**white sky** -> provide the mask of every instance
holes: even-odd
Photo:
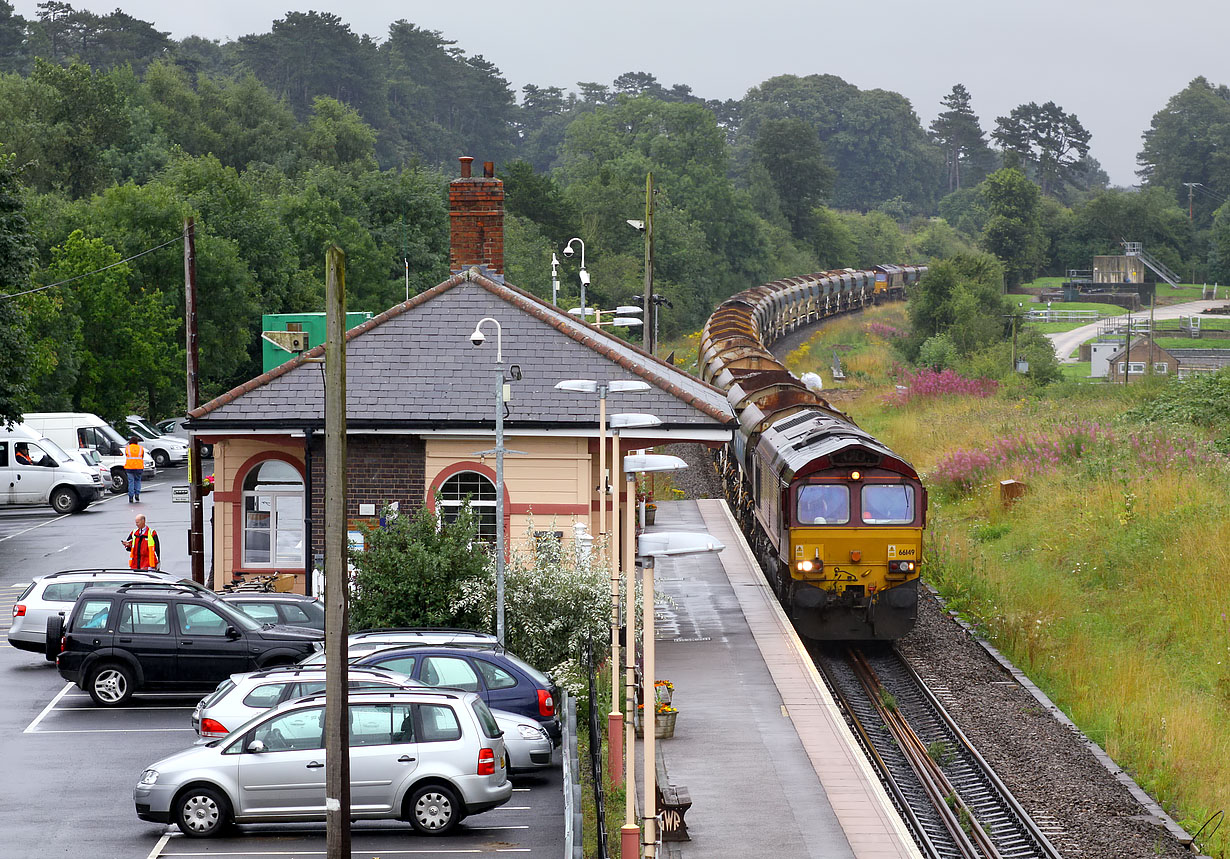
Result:
[[[623,71],[649,71],[665,86],[683,82],[704,98],[738,98],[757,83],[777,74],[832,73],[859,87],[894,90],[909,98],[924,124],[929,124],[954,82],[966,84],[985,131],[993,129],[996,118],[1022,103],[1054,101],[1079,119],[1092,134],[1091,151],[1116,185],[1134,184],[1141,138],[1154,113],[1193,78],[1203,74],[1214,83],[1230,82],[1226,36],[1230,8],[1212,0],[1175,0],[1162,4],[1137,0],[1036,0],[1009,5],[995,0],[761,0],[751,3],[728,0],[624,0],[603,4],[558,0],[493,0],[336,3],[321,1],[305,7],[337,14],[355,30],[382,40],[391,21],[402,18],[454,40],[468,53],[486,56],[518,92],[523,83],[572,88],[577,80],[607,83]],[[195,4],[169,4],[162,0],[75,0],[74,7],[105,13],[118,7],[179,39],[192,34],[223,40],[265,30],[288,10],[288,0],[203,0]],[[37,0],[13,0],[18,14],[35,18]]]

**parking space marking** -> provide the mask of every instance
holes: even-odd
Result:
[[[149,705],[151,706],[115,707],[108,707],[103,710],[95,708],[78,707],[74,706],[58,709],[56,713],[92,713],[126,711],[181,710],[192,710],[195,708],[191,706]]]
[[[14,533],[4,537],[0,537],[0,542],[3,542],[31,531],[59,521],[73,514],[64,514]]]
[[[161,855],[171,836],[171,832],[168,831],[164,833],[155,846],[147,856],[147,859],[158,859]]]
[[[26,731],[26,733],[49,734],[72,734],[95,733],[126,733],[169,732],[186,732],[195,733],[194,729],[190,728],[118,728],[114,729],[43,729],[36,731]]]
[[[31,723],[25,729],[23,733],[28,734],[35,733],[38,725],[53,710],[57,704],[68,692],[73,686],[72,682],[68,682]]]

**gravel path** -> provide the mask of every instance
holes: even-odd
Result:
[[[958,724],[1064,856],[1085,859],[1190,859],[1194,854],[1177,842],[1096,758],[1086,738],[1056,719],[927,594],[921,600],[917,628],[900,642],[900,649],[941,699]],[[723,497],[722,488],[714,469],[711,451],[699,444],[677,444],[663,447],[661,452],[682,457],[691,467],[671,475],[674,486],[684,491],[688,499]]]

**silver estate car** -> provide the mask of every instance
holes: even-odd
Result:
[[[352,692],[349,699],[352,819],[403,819],[422,834],[441,835],[453,829],[464,817],[499,807],[511,797],[504,744],[494,718],[478,694],[452,691],[403,690]],[[216,836],[235,823],[317,821],[325,818],[324,694],[289,701],[257,717],[224,738],[190,748],[151,764],[141,775],[133,793],[138,818],[162,824],[174,823],[189,837]]]
[[[146,581],[179,582],[179,576],[155,571],[136,571],[120,568],[114,569],[70,570],[53,573],[36,579],[21,593],[12,609],[12,624],[7,633],[9,642],[15,648],[38,653],[46,653],[47,618],[55,614],[69,615],[78,596],[88,587],[116,586],[132,582]],[[49,660],[55,660],[53,653],[48,655]]]
[[[233,675],[220,683],[217,689],[198,703],[192,715],[192,724],[198,735],[207,740],[223,738],[232,730],[271,708],[299,697],[324,692],[325,674],[323,665],[292,665]],[[533,719],[502,710],[490,710],[503,734],[510,773],[533,771],[551,766],[553,745],[550,737]],[[374,666],[349,666],[348,679],[350,691],[439,688],[424,686],[402,673]]]

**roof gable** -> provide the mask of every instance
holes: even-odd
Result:
[[[495,377],[495,337],[478,349],[468,339],[478,320],[490,315],[502,325],[505,365],[519,364],[524,378],[512,384],[513,397],[506,425],[594,424],[596,405],[585,396],[553,389],[556,382],[568,378],[640,378],[652,384],[653,390],[637,394],[609,394],[608,410],[654,412],[666,426],[713,426],[731,423],[735,419],[722,391],[510,285],[497,283],[471,268],[347,332],[347,422],[356,427],[491,424]],[[323,417],[323,380],[318,361],[325,353],[322,345],[231,390],[190,413],[195,426],[318,426]]]

